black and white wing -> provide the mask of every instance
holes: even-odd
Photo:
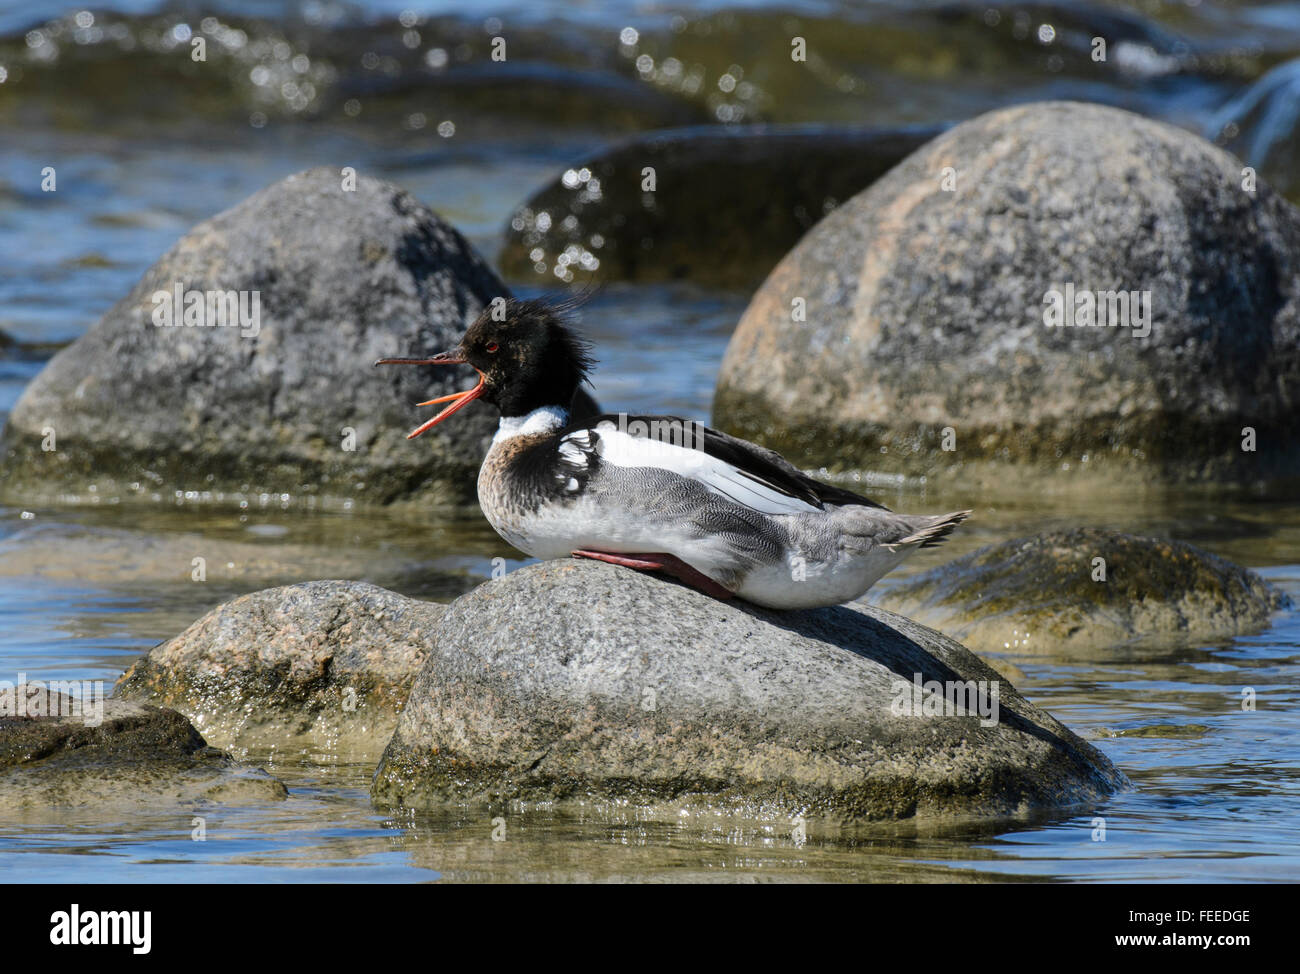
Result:
[[[882,508],[871,500],[809,478],[773,452],[690,421],[664,416],[604,416],[589,418],[559,435],[557,470],[563,472],[567,487],[585,486],[587,476],[600,464],[632,469],[654,469],[698,483],[712,493],[761,514],[776,515],[820,512],[829,504],[852,504]]]

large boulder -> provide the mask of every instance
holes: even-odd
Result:
[[[716,424],[781,450],[808,465],[828,464],[999,485],[1235,481],[1300,477],[1300,425],[1293,420],[1300,389],[1300,212],[1263,184],[1245,190],[1242,163],[1193,134],[1108,107],[1042,102],[989,113],[940,135],[816,226],[770,274],[741,319],[722,364],[714,406]],[[1059,305],[1076,323],[1089,321],[1087,292],[1139,292],[1124,325],[1049,327],[1046,313]]]
[[[1092,528],[1085,528],[1016,539],[981,549],[894,585],[872,601],[941,631],[976,651],[1028,655],[1062,655],[1141,642],[1166,644],[1228,637],[1265,628],[1272,614],[1288,605],[1290,600],[1256,573],[1189,544]]]
[[[24,683],[0,687],[0,812],[60,807],[209,802],[240,804],[282,800],[288,794],[283,784],[260,769],[238,764],[229,755],[208,745],[186,718],[174,711],[111,698],[96,698],[93,704],[42,684]]]
[[[240,754],[252,752],[261,757],[374,763],[386,746],[415,676],[426,659],[445,607],[413,600],[362,582],[318,581],[255,592],[217,607],[176,637],[158,646],[131,666],[117,682],[116,696],[177,709],[191,719],[209,741]]]
[[[1095,800],[1126,784],[1124,778],[1102,754],[1030,703],[973,654],[939,633],[882,610],[859,606],[780,613],[717,600],[659,578],[593,562],[553,561],[524,568],[483,585],[452,603],[442,621],[375,777],[372,794],[378,803],[421,808],[440,804],[577,799],[691,808],[760,808],[844,823],[944,813],[1008,813]],[[936,697],[914,709],[919,685],[937,681],[941,691],[971,681],[982,695],[946,715],[932,713]]]
[[[436,351],[452,345],[485,303],[509,292],[463,237],[403,190],[361,174],[348,192],[339,170],[321,168],[289,177],[192,229],[81,338],[55,355],[18,401],[6,426],[0,476],[9,492],[25,496],[128,497],[180,490],[390,500],[431,484],[470,492],[495,413],[477,404],[412,444],[403,436],[427,414],[414,403],[466,386],[458,370],[433,367],[373,370],[375,358]],[[203,326],[184,324],[189,292],[243,292],[248,325],[216,325],[221,304],[203,302]],[[182,304],[154,300],[180,289]],[[160,325],[169,306],[177,325]]]

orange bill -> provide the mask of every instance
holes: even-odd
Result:
[[[407,435],[407,439],[413,439],[455,413],[480,396],[484,390],[486,375],[479,370],[479,382],[471,389],[432,399],[418,404],[422,406],[438,404],[446,402],[451,404]],[[419,365],[438,364],[463,364],[467,361],[461,356],[450,353],[441,353],[429,359],[401,358],[379,359],[374,365],[389,364]]]

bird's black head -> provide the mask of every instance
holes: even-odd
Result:
[[[474,400],[480,397],[496,405],[504,417],[519,417],[545,406],[568,407],[580,383],[586,380],[593,364],[588,344],[571,331],[564,318],[579,302],[563,303],[512,299],[493,302],[476,319],[454,350],[425,359],[383,359],[375,364],[471,364],[480,374],[479,384],[472,389],[419,404],[452,403],[408,436],[415,437]]]
[[[579,384],[586,380],[593,364],[588,344],[571,331],[564,318],[566,308],[539,300],[509,300],[502,305],[490,306],[482,312],[459,343],[457,353],[484,376],[484,387],[481,397],[497,405],[504,417],[518,417],[544,406],[568,407]]]

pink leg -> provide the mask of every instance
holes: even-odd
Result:
[[[734,593],[673,555],[666,553],[639,553],[635,555],[621,555],[585,549],[572,551],[573,557],[583,557],[644,571],[660,571],[673,576],[687,584],[719,600],[727,600],[734,597]]]

